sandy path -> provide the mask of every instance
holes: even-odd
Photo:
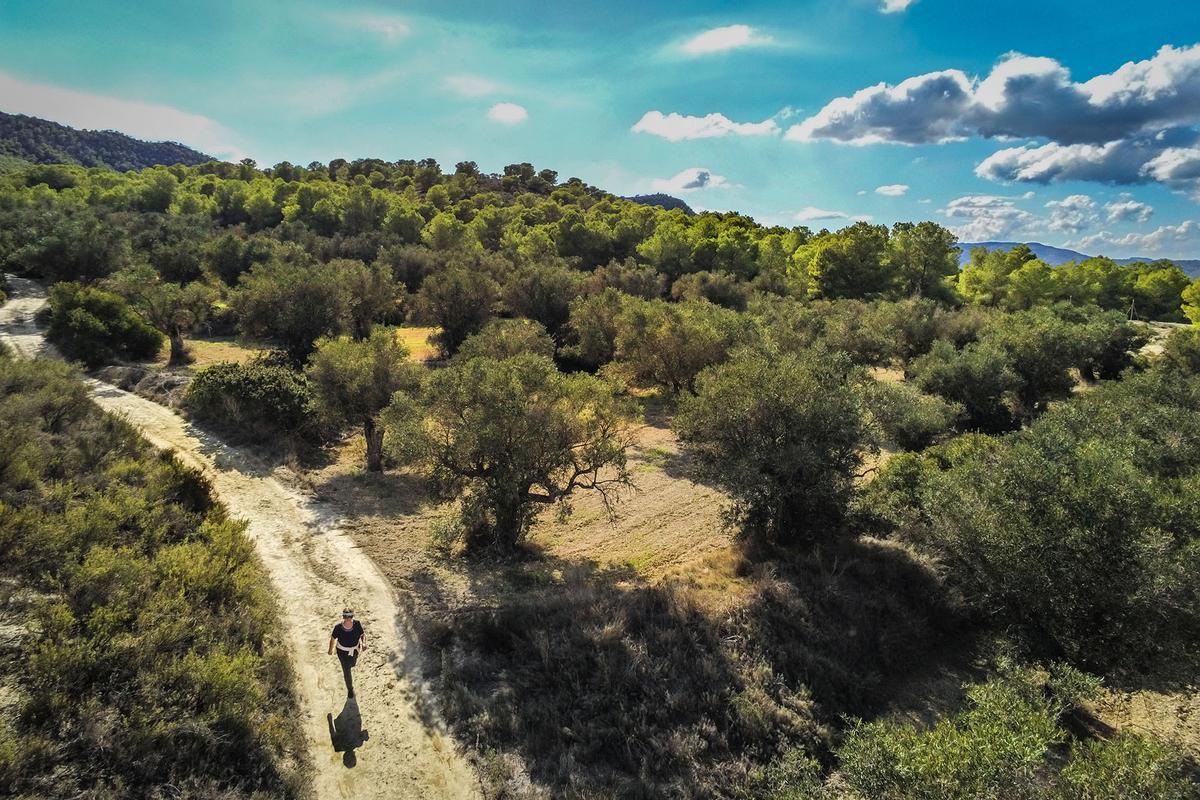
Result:
[[[424,689],[409,676],[415,671],[416,648],[409,638],[395,594],[378,569],[356,546],[327,509],[288,485],[249,452],[227,445],[160,405],[98,381],[88,381],[98,405],[126,417],[155,445],[175,452],[181,460],[204,471],[233,516],[244,519],[278,598],[297,677],[297,687],[314,769],[314,786],[317,798],[477,798],[479,781],[434,717]],[[33,316],[45,301],[45,291],[32,281],[10,278],[11,301],[0,308],[0,339],[26,358],[49,351],[33,323]],[[326,655],[329,632],[343,605],[353,605],[368,632],[369,646],[354,671],[357,702],[347,699],[337,658]]]

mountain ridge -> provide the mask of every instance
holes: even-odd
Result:
[[[122,172],[160,165],[186,164],[190,166],[217,160],[213,157],[176,142],[148,142],[116,131],[79,129],[36,117],[0,111],[0,158],[10,162],[17,160],[38,164],[64,163],[92,167],[106,167]]]
[[[1073,261],[1079,261],[1094,257],[1071,249],[1056,247],[1036,242],[1010,242],[991,241],[987,242],[960,242],[956,245],[961,249],[960,266],[969,260],[971,248],[983,247],[989,250],[1009,250],[1022,244],[1028,246],[1036,257],[1053,266],[1058,266]],[[1119,264],[1126,265],[1164,260],[1175,264],[1192,277],[1200,276],[1200,259],[1155,258],[1134,256],[1112,260]]]

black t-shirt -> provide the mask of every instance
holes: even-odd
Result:
[[[363,628],[361,624],[358,620],[354,620],[351,628],[348,630],[340,623],[335,625],[331,635],[342,647],[349,648],[355,647],[363,634]]]

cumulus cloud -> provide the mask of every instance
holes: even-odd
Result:
[[[741,48],[767,45],[773,41],[769,35],[763,34],[750,26],[743,24],[736,24],[708,30],[694,36],[681,44],[679,49],[684,53],[691,56],[706,55]]]
[[[888,185],[881,185],[874,190],[877,194],[889,197],[897,197],[902,196],[908,191],[910,187],[904,184],[892,184]]]
[[[1200,223],[1194,220],[1187,220],[1177,225],[1165,225],[1146,233],[1132,233],[1116,236],[1108,232],[1102,232],[1080,239],[1076,244],[1082,248],[1116,247],[1140,254],[1155,255],[1179,256],[1183,253],[1193,253],[1200,245]]]
[[[1051,211],[1044,223],[1047,229],[1054,231],[1072,234],[1080,233],[1097,220],[1096,204],[1091,197],[1081,194],[1075,194],[1059,200],[1048,201],[1044,206]]]
[[[794,219],[799,222],[811,222],[823,220],[842,220],[869,221],[872,217],[869,215],[853,215],[845,212],[839,211],[821,209],[813,206],[809,206],[802,209],[794,214]]]
[[[1124,222],[1134,222],[1138,224],[1146,224],[1154,212],[1153,207],[1143,202],[1130,199],[1105,203],[1106,219],[1109,224]]]
[[[916,2],[916,0],[881,0],[880,11],[885,14],[895,13],[904,11]]]
[[[489,119],[498,123],[506,125],[515,125],[524,122],[528,117],[528,112],[524,107],[514,103],[506,102],[502,102],[494,105],[488,110],[487,115]]]
[[[1045,138],[1061,144],[1102,144],[1193,122],[1200,118],[1200,45],[1180,48],[1164,45],[1152,59],[1127,63],[1115,71],[1080,83],[1073,80],[1068,70],[1055,60],[1012,53],[999,62],[985,79],[971,79],[962,71],[952,69],[915,76],[892,86],[882,83],[836,99],[788,131],[787,138],[801,141],[828,140],[854,144],[889,142],[909,144],[939,142],[976,136]]]
[[[974,242],[1006,239],[1014,232],[1030,224],[1036,219],[1034,215],[1016,206],[1011,198],[993,195],[967,195],[952,200],[939,212],[952,221],[951,229],[960,241]]]
[[[714,174],[709,169],[698,167],[693,167],[684,170],[667,179],[656,179],[651,183],[654,190],[660,192],[687,192],[707,188],[720,188],[728,185],[724,176]]]
[[[443,85],[448,89],[464,97],[481,97],[494,94],[500,90],[501,86],[493,81],[479,76],[467,74],[446,76],[443,81]]]
[[[713,113],[703,116],[688,116],[673,112],[665,115],[659,111],[655,110],[646,113],[632,128],[632,132],[649,133],[674,142],[684,140],[725,137],[730,135],[743,136],[777,135],[780,128],[773,118],[757,123],[737,123],[719,113]]]
[[[233,142],[235,137],[231,131],[213,119],[166,105],[127,100],[83,92],[49,84],[29,82],[7,73],[0,72],[0,107],[8,112],[40,117],[78,128],[116,130],[138,138],[154,141],[178,141],[215,156],[235,161],[246,154]]]

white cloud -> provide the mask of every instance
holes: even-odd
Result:
[[[1164,46],[1149,60],[1127,63],[1115,71],[1077,84],[1066,68],[1054,60],[1011,53],[999,62],[985,79],[973,79],[955,68],[911,77],[894,86],[882,83],[831,101],[824,108],[788,131],[788,138],[803,141],[822,139],[854,144],[885,142],[912,144],[938,142],[967,137],[1043,137],[1062,144],[1102,144],[1200,120],[1200,44],[1184,48]]]
[[[904,11],[916,2],[916,0],[881,0],[880,11],[885,14],[895,13]]]
[[[1148,255],[1165,255],[1179,257],[1189,253],[1193,254],[1200,246],[1200,223],[1194,220],[1187,220],[1177,225],[1165,225],[1146,233],[1133,233],[1117,236],[1105,231],[1081,239],[1077,244],[1081,247],[1091,248],[1107,246],[1122,248],[1129,252]]]
[[[0,106],[4,111],[35,116],[78,128],[116,130],[138,138],[153,141],[177,141],[217,157],[233,160],[241,159],[245,154],[233,141],[235,137],[232,131],[209,117],[184,111],[171,106],[127,100],[79,91],[49,84],[29,82],[0,71]]]
[[[1118,201],[1113,201],[1105,204],[1104,208],[1107,213],[1107,223],[1112,224],[1128,221],[1144,225],[1154,213],[1153,207],[1140,201],[1126,199]]]
[[[890,197],[897,197],[902,196],[908,191],[910,187],[904,184],[891,184],[889,185],[882,185],[876,188],[875,192],[880,195]]]
[[[844,220],[867,221],[871,219],[871,215],[852,215],[848,213],[840,211],[826,210],[811,206],[802,209],[794,214],[794,219],[799,222],[810,222],[824,220]]]
[[[771,37],[761,33],[748,25],[736,24],[703,31],[680,45],[680,50],[687,55],[694,56],[710,54],[739,48],[768,45],[773,41]]]
[[[508,102],[502,102],[494,105],[488,110],[487,115],[489,119],[498,123],[506,125],[515,125],[526,121],[528,117],[528,111],[522,106]]]
[[[1046,203],[1045,207],[1051,210],[1044,223],[1045,227],[1050,230],[1064,233],[1075,234],[1082,232],[1097,220],[1096,209],[1096,204],[1091,197],[1081,194],[1075,194],[1059,200],[1052,200]]]
[[[443,84],[446,88],[464,97],[481,97],[496,93],[502,88],[498,83],[479,76],[467,74],[462,74],[444,77]]]
[[[714,174],[709,169],[698,167],[694,167],[683,170],[669,179],[656,179],[652,181],[652,188],[658,192],[686,192],[708,188],[720,188],[728,186],[727,179],[723,176]]]
[[[383,13],[359,12],[344,14],[339,13],[329,15],[330,19],[344,27],[376,35],[389,44],[393,44],[410,33],[410,27],[404,19]]]
[[[674,112],[665,115],[655,109],[646,113],[632,128],[633,132],[648,133],[672,141],[725,137],[730,135],[749,136],[775,135],[779,133],[779,127],[773,118],[759,123],[737,123],[719,113],[713,113],[703,116],[692,116],[682,115]]]
[[[1011,198],[992,195],[967,195],[951,201],[939,212],[953,221],[960,221],[959,225],[952,225],[951,229],[960,241],[974,242],[1006,239],[1013,233],[1034,221],[1034,215],[1017,207]]]

